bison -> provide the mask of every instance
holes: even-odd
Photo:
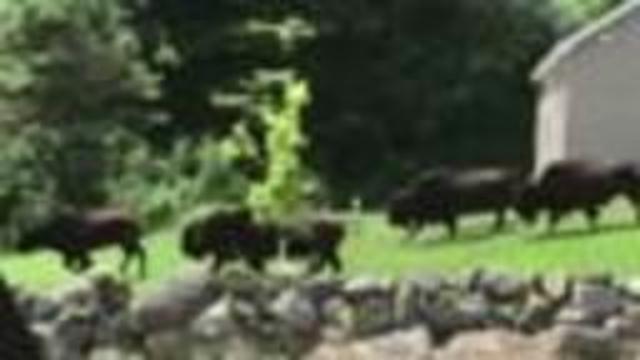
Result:
[[[595,229],[601,212],[601,208],[606,205],[615,197],[621,195],[628,197],[638,210],[640,196],[638,184],[640,178],[634,167],[627,164],[617,165],[609,165],[591,161],[581,160],[563,160],[554,163],[544,170],[540,177],[525,186],[517,202],[516,209],[522,219],[529,223],[535,223],[540,213],[545,210],[549,212],[549,231],[553,231],[562,218],[569,213],[576,211],[582,211],[591,227]]]
[[[309,273],[316,273],[321,271],[328,265],[336,273],[342,272],[343,264],[339,254],[339,249],[345,236],[345,230],[343,225],[335,221],[324,219],[316,219],[303,222],[303,227],[297,226],[292,228],[283,227],[280,232],[282,233],[281,240],[284,245],[284,252],[287,257],[297,259],[309,259],[311,262],[308,269]]]
[[[266,261],[276,256],[278,252],[278,231],[275,227],[257,226],[250,210],[243,208],[237,209],[227,209],[216,212],[202,219],[197,220],[187,225],[183,232],[181,245],[183,253],[189,257],[199,260],[209,255],[214,256],[213,270],[217,271],[221,269],[225,263],[236,260],[244,260],[254,271],[263,272]]]
[[[427,223],[443,223],[447,228],[451,237],[455,237],[458,229],[458,218],[462,215],[486,212],[494,212],[496,216],[494,228],[497,232],[504,227],[507,211],[512,207],[523,178],[519,172],[514,170],[501,168],[483,168],[460,171],[443,169],[436,170],[425,173],[409,186],[403,188],[393,195],[389,204],[388,215],[389,222],[393,225],[409,228],[412,233],[416,232]]]
[[[141,226],[133,219],[119,210],[107,209],[101,209],[82,213],[68,210],[56,212],[37,225],[23,233],[17,243],[17,251],[22,252],[30,252],[35,250],[46,249],[53,250],[62,256],[65,267],[76,272],[82,272],[92,266],[91,252],[100,248],[116,245],[122,249],[124,257],[120,267],[121,272],[125,272],[134,256],[138,258],[140,278],[146,276],[146,252],[141,242]]]
[[[185,255],[195,259],[202,259],[209,255],[214,256],[213,271],[219,271],[225,263],[236,260],[242,260],[254,271],[263,272],[267,261],[277,257],[281,248],[289,258],[308,259],[312,262],[309,267],[309,272],[316,272],[322,270],[327,264],[337,271],[342,270],[342,263],[338,255],[338,249],[344,236],[344,230],[341,224],[327,220],[315,220],[301,226],[288,226],[267,221],[256,221],[249,209],[239,208],[218,211],[202,219],[197,220],[187,225],[183,232],[182,241],[182,250]]]

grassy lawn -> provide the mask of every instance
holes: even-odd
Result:
[[[351,221],[349,238],[343,251],[348,274],[361,273],[394,276],[424,272],[460,272],[480,267],[525,273],[542,272],[553,274],[607,272],[626,277],[640,275],[640,228],[633,223],[633,215],[625,204],[615,204],[605,212],[601,230],[596,233],[589,233],[583,219],[579,215],[566,220],[560,228],[557,235],[548,236],[543,225],[530,229],[523,226],[517,221],[512,221],[509,229],[500,235],[489,235],[491,217],[464,219],[460,238],[450,240],[439,227],[428,227],[417,239],[407,239],[403,232],[389,227],[381,214],[366,214]],[[58,257],[52,254],[42,253],[26,256],[6,255],[0,259],[0,269],[12,282],[21,284],[33,289],[45,290],[71,280],[73,276],[65,272]],[[177,245],[178,230],[165,230],[150,236],[146,241],[149,253],[149,279],[138,284],[142,289],[152,287],[184,268],[192,265],[180,255]],[[116,250],[109,250],[95,256],[100,268],[115,271],[122,255]]]

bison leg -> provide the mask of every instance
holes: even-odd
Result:
[[[343,266],[342,260],[340,258],[335,252],[330,252],[322,254],[318,257],[313,259],[310,264],[307,270],[307,274],[313,275],[318,273],[322,271],[325,267],[325,266],[329,265],[334,273],[338,273],[342,272]]]
[[[506,209],[501,208],[497,210],[494,225],[494,232],[499,232],[503,230],[505,226],[506,222]]]
[[[456,217],[451,217],[444,220],[446,226],[449,234],[450,238],[454,238],[457,237],[458,227],[457,221]]]
[[[318,273],[323,269],[324,265],[324,260],[321,258],[313,258],[310,263],[307,269],[307,274],[309,275],[313,275]]]
[[[215,273],[219,272],[222,268],[225,262],[226,263],[227,262],[227,258],[224,256],[216,255],[213,262],[211,266],[211,270]]]
[[[121,274],[125,274],[129,266],[130,261],[132,256],[131,253],[127,252],[125,252],[123,258],[123,259],[120,264],[119,269]]]
[[[592,230],[596,230],[597,228],[597,222],[600,215],[600,212],[599,208],[595,207],[592,207],[585,209],[585,215],[590,226]]]
[[[556,229],[563,215],[562,212],[555,210],[551,210],[549,214],[548,233],[553,234],[556,230]]]
[[[331,252],[326,256],[326,260],[330,265],[335,273],[341,273],[343,268],[343,264],[341,259],[337,253],[333,252]]]
[[[640,223],[640,197],[635,196],[635,197],[632,198],[631,202],[635,212],[636,222],[639,223]]]
[[[261,274],[264,273],[265,267],[265,263],[264,259],[259,257],[257,257],[253,258],[247,259],[247,262],[250,268],[256,272]]]
[[[147,256],[145,248],[138,242],[132,250],[130,257],[135,256],[138,261],[138,273],[140,278],[142,279],[146,278],[147,270]]]
[[[146,251],[144,247],[140,246],[137,252],[139,264],[139,274],[142,279],[146,278],[147,270],[147,256]]]
[[[83,254],[79,254],[77,259],[78,261],[78,265],[79,265],[78,269],[81,273],[87,270],[93,265],[93,261],[88,253],[81,253]]]
[[[74,265],[78,264],[77,260],[78,260],[76,257],[70,254],[66,253],[64,253],[63,255],[62,253],[63,266],[67,269],[73,272],[78,272],[78,268]]]
[[[420,232],[421,228],[420,224],[416,222],[415,222],[408,225],[405,240],[410,241],[416,238]]]
[[[143,246],[139,243],[136,243],[129,245],[124,248],[124,256],[122,261],[120,265],[120,271],[123,275],[127,272],[130,263],[135,256],[138,260],[139,266],[139,270],[138,270],[140,278],[144,279],[146,276],[147,259],[146,252]]]

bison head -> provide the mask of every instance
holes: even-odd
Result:
[[[539,192],[537,188],[534,184],[528,184],[521,189],[517,197],[515,205],[515,209],[518,214],[522,220],[529,224],[533,224],[537,221],[540,209],[541,208]]]

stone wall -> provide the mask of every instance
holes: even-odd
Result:
[[[107,276],[91,276],[50,296],[39,296],[18,291],[17,301],[34,332],[42,339],[48,358],[56,360],[92,359],[204,360],[209,359],[304,359],[312,360],[367,359],[431,359],[435,360],[496,359],[640,359],[640,292],[631,284],[619,283],[606,276],[573,279],[525,278],[504,274],[476,271],[466,276],[452,277],[425,275],[393,281],[373,278],[293,280],[289,279],[261,279],[239,275],[218,278],[202,272],[189,273],[169,281],[151,294],[135,295],[126,284]]]

